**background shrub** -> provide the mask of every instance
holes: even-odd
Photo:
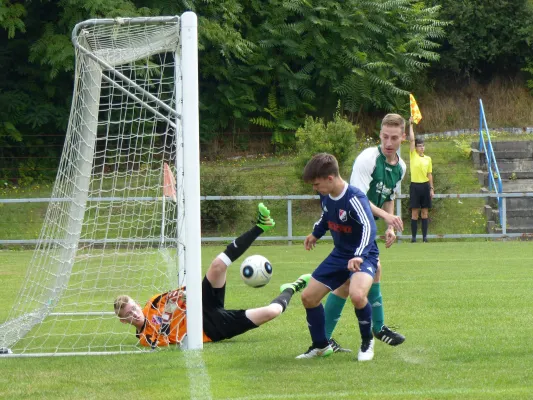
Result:
[[[238,219],[242,216],[244,209],[245,202],[234,200],[226,200],[222,201],[201,201],[201,215],[202,231],[217,230],[222,226],[233,227]],[[224,168],[202,177],[201,184],[201,196],[232,196],[242,192],[244,187],[243,180],[238,178],[232,170]]]
[[[325,123],[322,119],[309,116],[305,119],[304,125],[296,131],[296,136],[297,140],[296,144],[297,154],[295,162],[295,174],[301,179],[302,171],[306,164],[313,155],[319,153],[324,152],[332,154],[337,158],[341,171],[341,175],[351,167],[356,149],[356,142],[358,126],[353,124],[349,121],[337,111],[332,121]]]

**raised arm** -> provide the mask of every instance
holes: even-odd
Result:
[[[411,152],[415,150],[415,136],[414,132],[413,125],[412,117],[410,117],[408,123],[409,121],[409,132],[410,150]]]

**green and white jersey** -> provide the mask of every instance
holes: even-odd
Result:
[[[388,164],[379,146],[365,149],[357,157],[354,163],[350,183],[365,193],[371,202],[378,207],[381,208],[385,202],[394,200],[396,195],[400,193],[401,182],[405,175],[406,171],[406,164],[398,155],[398,162],[394,165]]]

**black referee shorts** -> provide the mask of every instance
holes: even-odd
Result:
[[[431,208],[430,186],[429,182],[417,183],[411,182],[410,187],[410,207],[413,209]]]
[[[205,276],[202,283],[203,320],[203,329],[205,334],[213,341],[219,341],[239,335],[247,331],[258,327],[251,320],[246,317],[245,310],[227,310],[224,308],[225,290],[225,285],[221,288],[214,288]]]

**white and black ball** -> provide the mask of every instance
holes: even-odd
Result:
[[[253,255],[246,258],[242,263],[240,269],[241,279],[249,286],[256,288],[262,287],[269,283],[273,271],[272,266],[268,259],[260,255]]]

